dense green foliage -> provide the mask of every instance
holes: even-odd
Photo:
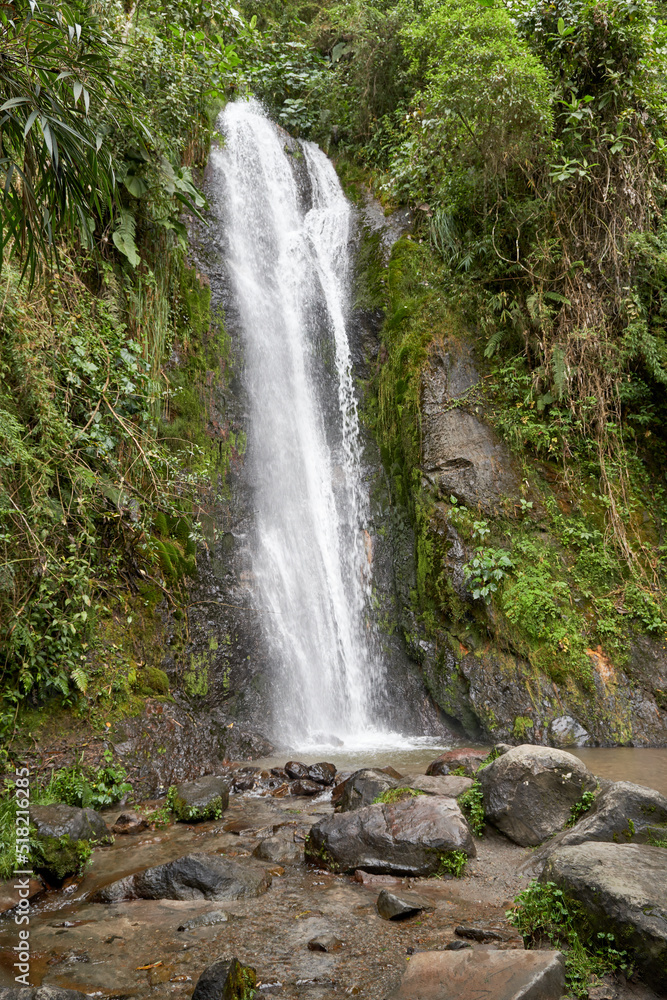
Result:
[[[235,440],[214,441],[205,431],[211,387],[222,381],[226,339],[210,313],[210,291],[185,261],[186,233],[182,211],[197,214],[204,203],[191,172],[205,161],[217,109],[236,77],[234,45],[248,29],[227,5],[143,4],[128,13],[120,3],[29,4],[18,1],[3,7],[0,40],[0,73],[10,96],[2,108],[0,168],[4,175],[0,207],[3,246],[0,305],[0,665],[3,693],[0,728],[10,725],[28,694],[34,702],[53,695],[88,712],[97,700],[118,701],[117,680],[98,663],[97,648],[106,646],[101,621],[133,594],[149,609],[164,592],[172,609],[178,603],[171,593],[195,567],[196,531],[192,516],[201,489],[217,483]],[[146,688],[146,677],[131,667],[126,690]],[[179,364],[169,361],[176,346]]]

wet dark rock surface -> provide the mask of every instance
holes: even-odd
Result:
[[[185,900],[200,899],[226,901],[256,895],[268,889],[271,879],[264,871],[250,869],[218,855],[201,853],[187,855],[166,864],[153,867],[115,882],[101,890],[93,897],[93,902],[112,903],[136,899],[154,899]]]
[[[400,920],[424,911],[433,911],[435,907],[432,901],[415,893],[404,892],[393,893],[383,888],[380,893],[376,904],[379,915],[387,920]]]
[[[241,965],[236,957],[229,959],[220,959],[204,970],[197,983],[191,1000],[245,1000],[256,981],[255,970]]]
[[[448,751],[433,761],[426,770],[426,775],[448,775],[454,772],[461,772],[468,777],[472,777],[481,763],[486,759],[487,751],[463,747]]]
[[[60,804],[55,805],[33,806],[30,810],[30,821],[35,826],[38,839],[68,837],[75,841],[83,840],[87,841],[94,840],[103,842],[111,840],[111,834],[103,817],[97,812],[90,808],[81,808]]]
[[[487,819],[506,835],[522,846],[536,846],[563,828],[570,818],[572,807],[581,800],[583,793],[597,790],[597,780],[579,759],[564,751],[550,748],[521,745],[504,754],[479,773]]]

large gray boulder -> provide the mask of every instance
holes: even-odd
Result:
[[[155,899],[231,901],[242,897],[259,895],[269,887],[272,879],[264,871],[241,865],[234,861],[219,855],[202,853],[187,855],[171,862],[144,870],[110,884],[97,892],[92,898],[92,902],[111,903],[135,899]]]
[[[351,872],[359,870],[380,874],[423,876],[432,875],[442,871],[450,852],[457,851],[474,858],[476,852],[470,829],[456,802],[449,798],[425,795],[412,797],[389,804],[377,804],[325,818],[311,829],[306,842],[306,859],[335,872]]]
[[[220,818],[229,805],[229,786],[225,778],[209,775],[190,782],[184,782],[176,786],[176,793],[173,800],[173,810],[179,820],[186,822],[195,822]]]
[[[388,996],[387,1000],[478,1000],[560,1000],[564,992],[564,958],[559,952],[535,950],[531,951],[467,949],[463,951],[429,951],[417,953],[411,958],[399,987]]]
[[[37,839],[69,837],[74,841],[97,841],[101,843],[109,843],[113,838],[102,816],[92,808],[82,808],[59,804],[42,806],[31,806],[30,811],[30,821],[35,827]]]
[[[558,847],[548,859],[540,879],[556,883],[567,894],[584,907],[593,931],[613,934],[619,947],[631,952],[639,970],[648,982],[659,990],[667,991],[667,849],[645,845],[590,842],[582,844]]]
[[[396,780],[383,771],[378,769],[360,769],[352,774],[341,788],[336,788],[336,810],[340,812],[347,812],[371,805],[381,794],[395,786]]]
[[[558,835],[551,843],[544,845],[541,853],[545,856],[556,846],[574,845],[590,841],[598,841],[620,843],[650,843],[654,840],[667,838],[667,798],[656,790],[628,782],[614,782],[602,790],[588,812],[571,828]]]
[[[597,779],[577,757],[558,749],[529,745],[523,745],[511,749],[481,771],[478,776],[482,787],[486,819],[512,840],[523,846],[536,846],[564,827],[570,817],[572,808],[581,799],[584,792],[594,792],[597,787]]]

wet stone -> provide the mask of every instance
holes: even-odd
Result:
[[[440,795],[452,798],[456,798],[471,788],[473,783],[472,778],[449,775],[445,776],[406,775],[397,783],[396,788],[412,789],[427,795]]]
[[[267,890],[272,878],[264,872],[241,865],[229,859],[213,854],[190,854],[169,863],[150,868],[112,883],[99,891],[93,897],[93,902],[110,903],[134,899],[159,899],[192,900],[197,899],[232,900],[247,896],[255,896]]]
[[[313,781],[325,786],[333,786],[336,776],[336,768],[334,764],[325,762],[320,762],[309,766],[307,776],[309,780]]]
[[[229,922],[229,916],[225,911],[217,910],[193,918],[178,926],[177,932],[185,932],[198,929],[197,928],[214,926]]]
[[[185,782],[176,786],[176,792],[173,803],[173,810],[179,820],[185,822],[196,822],[220,818],[229,805],[229,787],[226,779],[211,775],[203,777],[191,782]]]
[[[386,791],[395,786],[396,780],[379,769],[365,769],[355,771],[343,786],[339,785],[332,796],[337,812],[348,812],[371,805],[376,799]]]
[[[284,769],[288,777],[293,780],[302,779],[306,779],[309,777],[308,772],[308,766],[302,762],[290,761],[285,764]]]
[[[294,796],[305,796],[310,797],[318,795],[323,792],[323,785],[306,778],[293,781],[290,787],[290,794]]]
[[[395,894],[383,889],[379,894],[376,905],[379,915],[386,920],[399,920],[407,918],[423,911],[432,911],[436,909],[432,902],[416,894],[410,893]]]
[[[468,948],[463,950],[420,952],[412,957],[399,987],[388,996],[386,1000],[478,1000],[482,996],[494,1000],[560,1000],[564,989],[564,964],[562,954],[554,951],[502,951]]]
[[[259,859],[274,863],[284,863],[295,862],[303,859],[303,850],[297,844],[283,836],[276,836],[265,839],[257,846],[253,852],[253,856]]]
[[[455,933],[460,937],[480,942],[499,940],[503,940],[503,935],[496,931],[473,926],[464,925],[460,925],[455,928]]]
[[[117,835],[134,835],[147,829],[147,824],[143,818],[133,811],[126,811],[119,815],[112,827],[112,832]]]

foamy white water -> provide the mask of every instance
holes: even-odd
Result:
[[[219,121],[226,145],[212,153],[212,165],[228,250],[228,266],[243,333],[250,414],[248,459],[255,491],[257,538],[253,569],[275,676],[275,726],[295,745],[315,745],[331,733],[347,741],[364,742],[378,726],[374,716],[373,692],[382,686],[382,668],[374,652],[366,617],[370,592],[370,562],[364,533],[369,517],[368,498],[361,478],[359,426],[346,327],[349,289],[349,248],[351,212],[332,165],[315,144],[303,143],[287,151],[285,135],[267,118],[256,101],[228,104]]]

